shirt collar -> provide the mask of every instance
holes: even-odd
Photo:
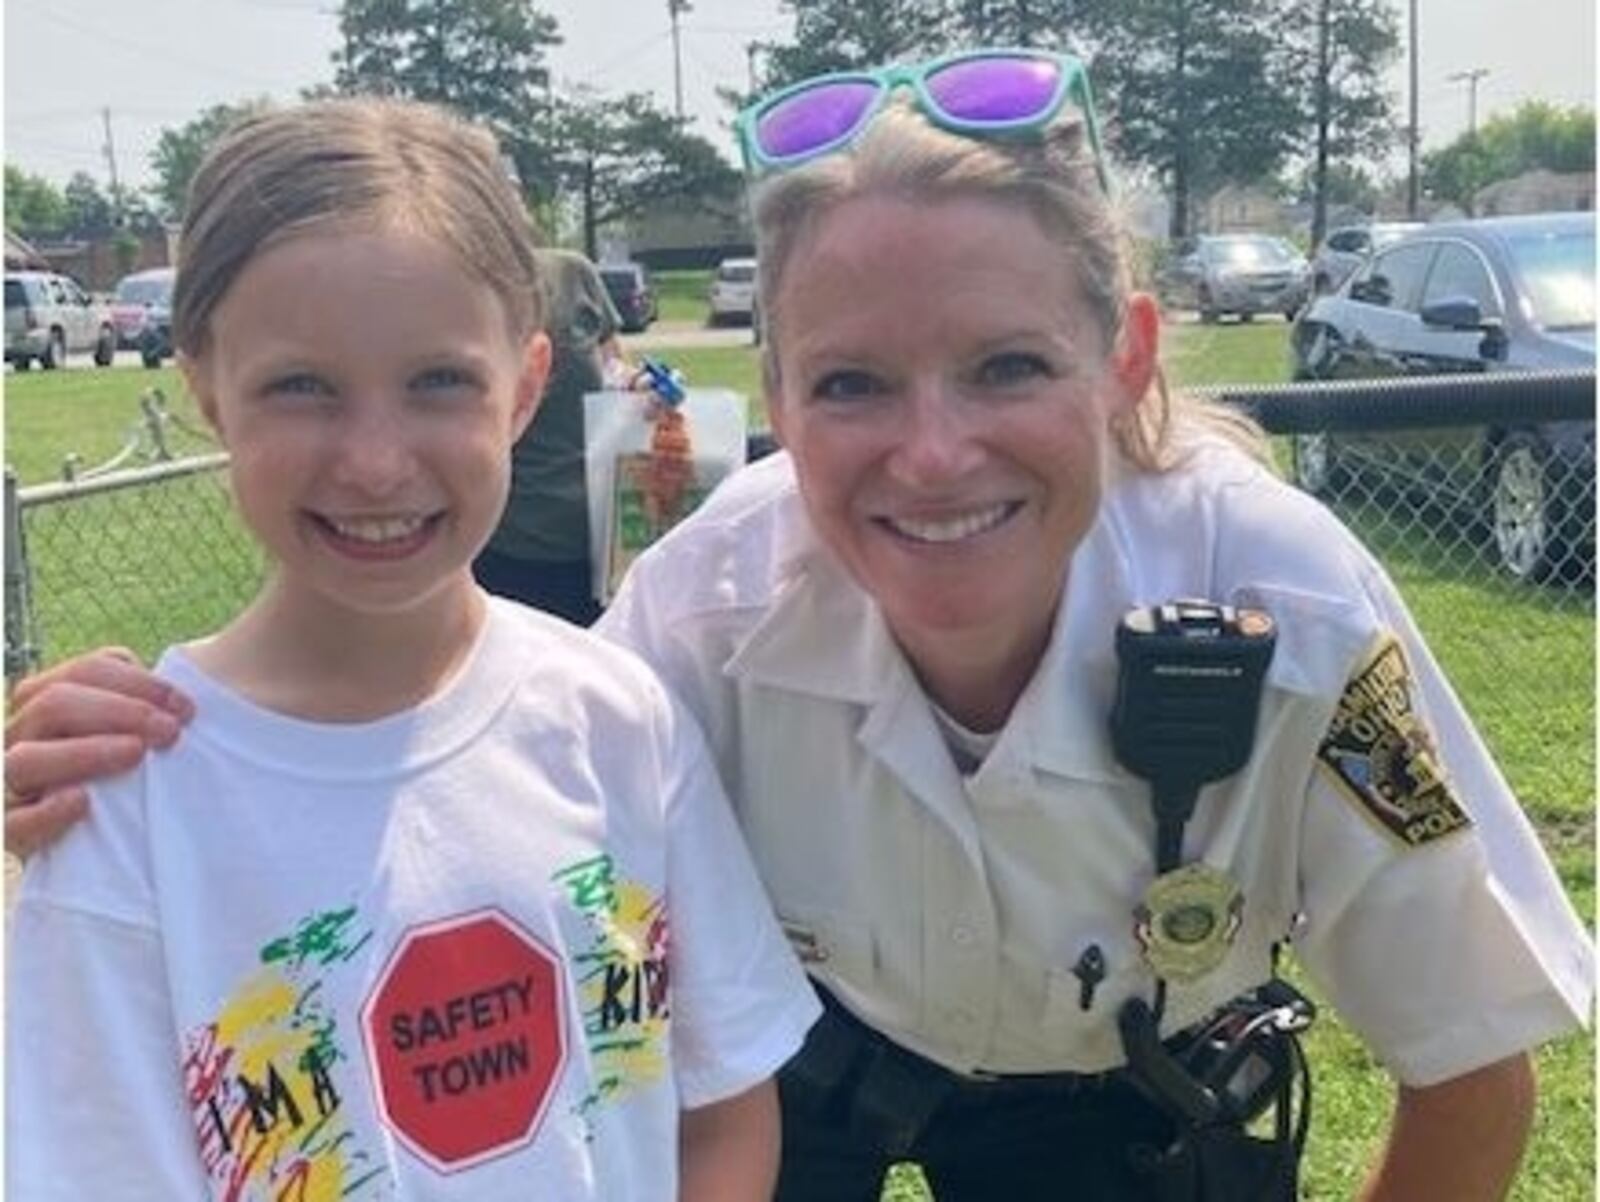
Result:
[[[903,698],[915,678],[875,602],[812,534],[794,495],[795,512],[779,528],[778,583],[772,602],[723,669],[730,677],[794,692],[871,707]],[[1114,629],[1122,614],[1133,604],[1127,562],[1103,512],[1073,556],[1067,586],[1044,658],[1018,702],[1001,740],[1038,768],[1061,775],[1098,780],[1127,780],[1129,775],[1115,763],[1106,731],[1116,680]]]

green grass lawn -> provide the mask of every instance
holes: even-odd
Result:
[[[1591,924],[1594,911],[1594,613],[1590,594],[1508,588],[1478,567],[1422,543],[1374,515],[1356,512],[1351,522],[1382,558],[1540,832],[1578,909]],[[150,654],[166,643],[216,625],[248,594],[260,565],[237,552],[238,539],[211,483],[151,490],[135,511],[103,500],[38,513],[29,528],[39,606],[53,655],[115,639]],[[162,388],[173,412],[193,423],[193,411],[173,370],[114,369],[5,375],[5,457],[26,483],[55,478],[63,455],[76,450],[87,466],[113,454],[138,415],[138,395],[151,384]],[[1390,1091],[1386,1077],[1334,1015],[1326,1010],[1310,1041],[1318,1102],[1301,1196],[1321,1202],[1349,1198],[1386,1125]],[[1593,1036],[1586,1035],[1540,1051],[1541,1111],[1514,1202],[1576,1202],[1594,1197]],[[1266,319],[1249,325],[1171,325],[1164,330],[1169,375],[1176,385],[1282,382],[1287,376],[1286,325]],[[762,425],[757,349],[743,346],[662,350],[694,385],[732,388],[751,398],[753,424]],[[658,273],[664,304],[704,313],[704,273]],[[927,1197],[914,1170],[894,1173],[884,1195],[893,1202],[920,1202]],[[189,438],[178,443],[182,454],[209,447]]]

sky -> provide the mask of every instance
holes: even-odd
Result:
[[[120,183],[141,187],[152,181],[148,160],[163,126],[180,126],[211,105],[262,95],[290,101],[305,87],[332,79],[329,55],[338,43],[336,0],[6,0],[4,7],[4,161],[62,184],[77,170],[108,184],[113,157]],[[1468,127],[1469,86],[1450,75],[1486,69],[1477,86],[1478,122],[1532,98],[1563,104],[1595,104],[1596,0],[1418,0],[1419,118],[1424,150],[1447,144]],[[585,83],[607,94],[650,91],[667,111],[674,106],[674,56],[667,0],[535,0],[538,7],[556,17],[565,43],[551,55],[558,85]],[[684,106],[699,131],[733,157],[727,114],[714,89],[748,86],[750,42],[785,39],[793,25],[776,0],[694,0],[679,20]],[[1391,76],[1402,123],[1407,113],[1407,71],[1404,51]],[[1405,38],[1407,0],[1388,0],[1395,6]],[[108,114],[112,155],[106,154]]]

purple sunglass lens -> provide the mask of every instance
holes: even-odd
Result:
[[[870,81],[842,80],[818,85],[784,99],[763,114],[756,123],[756,139],[762,153],[774,159],[784,159],[818,149],[844,137],[854,129],[878,95],[879,85]]]
[[[1001,123],[1022,120],[1042,114],[1055,96],[1060,78],[1060,67],[1052,61],[1018,57],[996,57],[965,60],[948,65],[928,76],[925,82],[927,91],[942,112],[953,119],[982,123]]]

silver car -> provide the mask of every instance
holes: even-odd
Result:
[[[1157,286],[1164,302],[1170,306],[1197,309],[1202,322],[1215,322],[1222,314],[1235,313],[1245,322],[1259,313],[1276,313],[1291,321],[1309,296],[1309,266],[1305,258],[1283,238],[1260,234],[1225,234],[1203,236],[1178,243],[1173,257],[1157,277]]]
[[[1327,234],[1312,260],[1312,292],[1318,295],[1334,292],[1370,254],[1391,244],[1407,234],[1421,228],[1421,222],[1388,222],[1336,228]]]

